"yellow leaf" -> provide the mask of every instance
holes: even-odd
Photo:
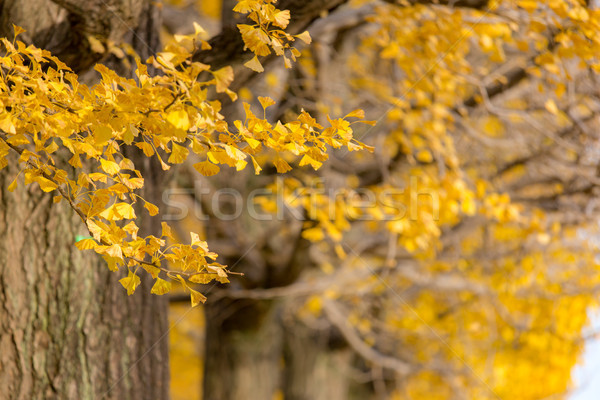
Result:
[[[218,93],[224,92],[229,86],[233,80],[234,76],[233,68],[230,65],[213,72],[214,77],[216,82],[216,89]]]
[[[102,228],[99,226],[93,221],[89,219],[86,222],[88,229],[92,235],[97,241],[101,241],[101,235],[103,232]]]
[[[256,175],[259,175],[262,170],[262,169],[254,157],[251,156],[251,158],[255,172]]]
[[[428,163],[432,162],[433,161],[433,157],[430,151],[426,149],[421,149],[416,155],[417,160],[421,162]]]
[[[147,202],[144,205],[144,206],[149,212],[150,216],[154,216],[158,214],[159,210],[159,208],[155,205],[151,203]]]
[[[113,205],[108,208],[100,213],[99,216],[108,220],[136,219],[136,216],[133,207],[129,204],[124,202],[120,202]]]
[[[364,110],[360,109],[356,109],[346,115],[344,118],[352,118],[350,117],[359,118],[364,118],[365,116]]]
[[[191,242],[190,241],[191,246],[200,245],[206,246],[206,242],[202,241],[197,233],[193,232],[190,232]]]
[[[305,154],[301,160],[299,164],[300,166],[304,166],[308,164],[309,164],[314,168],[312,169],[316,170],[321,167],[322,163],[317,161],[311,157]]]
[[[139,142],[135,144],[135,145],[143,151],[145,156],[148,157],[152,157],[150,156],[154,155],[154,149],[150,143],[144,142]]]
[[[120,167],[122,171],[124,169],[129,170],[134,170],[135,168],[134,164],[133,163],[130,159],[124,158],[119,162],[119,167]]]
[[[141,264],[142,268],[150,274],[154,279],[158,278],[159,275],[161,271],[159,268],[153,265],[145,264]]]
[[[93,239],[87,238],[89,239],[84,239],[79,241],[75,243],[75,246],[80,250],[84,250],[93,249],[98,245],[96,241]]]
[[[484,118],[483,128],[483,132],[487,135],[491,137],[501,137],[504,133],[504,126],[501,120],[494,116],[488,116]]]
[[[167,293],[171,290],[172,286],[171,282],[169,282],[160,278],[157,278],[151,290],[151,293],[154,294],[159,295],[163,295]]]
[[[44,177],[40,176],[39,176],[35,178],[35,180],[39,185],[41,189],[45,192],[50,192],[56,189],[57,189],[58,185],[52,181]]]
[[[312,42],[312,39],[308,31],[304,31],[304,32],[298,35],[295,37],[303,41],[304,43],[309,44]]]
[[[274,100],[269,97],[267,97],[259,96],[258,99],[263,108],[265,108],[265,109],[270,106],[276,104]]]
[[[189,153],[189,150],[185,147],[175,144],[177,143],[172,143],[172,149],[170,157],[169,156],[168,162],[175,164],[183,163],[187,157]]]
[[[318,296],[314,295],[316,296],[312,296],[307,300],[306,307],[309,312],[314,315],[317,316],[321,313],[322,307],[322,299]]]
[[[181,110],[175,110],[167,113],[167,121],[178,129],[186,131],[190,128],[190,123],[188,115],[185,111]]]
[[[118,282],[127,290],[127,294],[129,295],[133,294],[136,288],[140,283],[141,282],[140,278],[136,275],[129,271],[128,277],[124,278],[123,278]]]
[[[194,21],[193,24],[195,33],[193,34],[196,36],[198,36],[200,34],[206,33],[206,32],[198,23]]]
[[[199,292],[194,290],[190,288],[187,288],[190,290],[192,307],[194,307],[201,303],[202,303],[206,302],[207,298]]]
[[[196,170],[201,174],[205,176],[212,176],[218,173],[220,169],[219,166],[216,165],[208,161],[202,161],[204,162],[200,162],[193,165]]]
[[[123,227],[123,230],[131,235],[133,240],[136,240],[137,238],[137,233],[139,229],[135,223],[136,222],[131,221]]]
[[[215,274],[211,274],[201,273],[200,274],[196,274],[192,275],[189,277],[189,281],[196,283],[203,284],[207,284],[211,282],[211,281],[215,279]]]
[[[175,237],[169,225],[165,222],[161,222],[162,232],[161,238],[162,237],[167,237],[173,240],[175,240]]]
[[[234,160],[238,160],[236,161],[242,160],[246,158],[246,154],[237,148],[233,146],[229,145],[223,145],[227,155]]]
[[[109,126],[101,125],[99,126],[94,126],[92,129],[93,134],[96,145],[103,145],[107,143],[113,136],[113,130]]]
[[[290,18],[290,11],[288,10],[285,10],[277,12],[273,15],[273,24],[283,29],[284,29],[288,26]]]
[[[256,149],[260,144],[261,142],[255,139],[248,137],[245,138],[245,139],[248,144],[249,144],[252,149]]]
[[[15,37],[24,32],[26,32],[26,30],[21,27],[14,24],[12,24],[14,32],[14,35]]]
[[[103,159],[100,159],[101,165],[102,170],[109,174],[110,176],[115,175],[120,172],[120,168],[119,166],[116,162]]]
[[[252,59],[245,63],[244,64],[246,67],[256,72],[260,73],[264,71],[264,68],[258,59],[255,55]]]
[[[545,108],[551,113],[555,115],[557,115],[559,111],[557,106],[553,99],[548,99],[545,103]]]
[[[90,45],[91,50],[96,53],[100,53],[101,54],[105,52],[105,48],[101,41],[94,37],[90,35],[88,37],[87,35],[88,42]]]
[[[8,191],[11,192],[12,192],[16,189],[17,185],[17,181],[18,177],[16,177],[11,183],[8,187]]]
[[[285,173],[291,170],[292,169],[290,165],[284,160],[282,158],[278,157],[273,162],[273,163],[276,168],[278,173]]]
[[[303,231],[301,236],[308,240],[315,242],[316,241],[320,241],[324,239],[324,234],[322,229],[318,227],[314,227],[316,228],[311,228]]]
[[[113,244],[104,250],[104,254],[111,256],[109,257],[117,258],[123,260],[123,256],[121,247],[117,244]]]
[[[246,167],[247,163],[247,162],[243,160],[239,160],[235,163],[235,167],[237,171],[241,171],[242,170]]]

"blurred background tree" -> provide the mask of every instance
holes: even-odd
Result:
[[[282,179],[268,177],[277,168],[266,169],[257,177],[223,173],[214,179],[201,179],[182,168],[177,177],[177,187],[190,189],[171,198],[191,211],[180,223],[182,232],[202,223],[209,244],[245,277],[213,290],[205,307],[204,398],[362,399],[367,398],[565,398],[572,387],[571,372],[591,331],[585,331],[589,309],[595,305],[598,279],[596,208],[598,149],[598,65],[593,56],[598,48],[598,13],[594,5],[576,1],[452,2],[343,1],[308,25],[313,40],[292,70],[273,62],[260,74],[236,86],[242,99],[257,102],[257,96],[271,95],[279,103],[269,116],[286,120],[305,108],[325,122],[327,114],[341,115],[360,107],[378,124],[354,133],[376,149],[375,155],[336,153],[317,172],[295,168]],[[231,222],[216,218],[211,194],[228,187],[247,194],[267,186],[272,192],[254,200],[274,214],[273,221],[259,223],[245,211]],[[203,2],[183,1],[166,5],[166,37],[187,28],[180,18],[199,21],[219,32],[219,21],[228,25],[232,13],[209,10]],[[241,112],[236,105],[224,105],[228,119]]]

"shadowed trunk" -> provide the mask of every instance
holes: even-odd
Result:
[[[206,307],[207,330],[206,335],[204,384],[203,392],[205,400],[250,399],[273,399],[280,387],[282,336],[281,327],[277,320],[277,316],[270,302],[260,301],[232,301],[225,299],[213,303],[207,302]]]
[[[169,398],[168,381],[167,303],[164,298],[150,294],[150,282],[142,278],[142,287],[130,298],[118,282],[121,276],[109,271],[101,258],[92,252],[81,252],[74,247],[76,235],[88,235],[84,225],[66,203],[52,204],[53,194],[45,194],[33,185],[27,187],[19,186],[13,194],[5,190],[18,172],[13,158],[9,167],[0,172],[0,350],[0,384],[3,389],[2,399],[165,399]],[[103,61],[113,68],[113,60],[91,51],[85,35],[93,35],[101,41],[125,38],[143,57],[157,48],[158,23],[156,13],[150,1],[136,0],[88,1],[84,0],[0,0],[2,34],[12,38],[12,23],[22,26],[29,31],[20,38],[53,52],[69,64],[77,73],[82,74],[96,62]],[[154,169],[134,156],[149,188],[143,196],[158,205],[160,182]],[[156,221],[143,220],[137,222],[145,232],[156,231]]]

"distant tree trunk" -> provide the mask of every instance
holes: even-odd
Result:
[[[207,331],[206,336],[204,385],[203,390],[204,400],[222,400],[245,399],[249,400],[272,399],[281,386],[282,362],[282,331],[270,301],[234,301],[224,300],[206,304]]]
[[[265,301],[224,299],[205,306],[207,320],[205,370],[203,391],[205,400],[232,400],[236,399],[257,400],[279,398],[276,394],[287,400],[334,400],[365,399],[364,392],[351,393],[353,353],[340,338],[335,338],[335,343],[331,343],[330,332],[319,332],[306,326],[293,315],[285,315],[285,303],[278,300]]]
[[[149,282],[143,280],[144,287],[129,298],[118,282],[120,276],[109,271],[95,253],[78,251],[74,246],[76,234],[87,234],[84,225],[66,204],[52,204],[52,194],[45,194],[32,185],[28,187],[19,186],[12,194],[5,189],[18,172],[14,157],[8,168],[0,171],[0,383],[3,399],[167,399],[169,394],[167,302],[163,297],[151,295]],[[124,38],[143,56],[156,50],[158,30],[155,10],[150,0],[5,0],[0,2],[0,29],[3,36],[12,37],[12,23],[22,26],[29,31],[20,38],[52,51],[66,62],[78,73],[83,74],[95,63],[101,60],[110,64],[111,60],[91,51],[85,35],[93,35],[101,40]],[[160,183],[150,164],[139,164],[149,189],[145,198],[156,201]],[[142,231],[156,231],[155,221],[142,220]]]

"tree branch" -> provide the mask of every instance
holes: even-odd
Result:
[[[351,347],[364,358],[376,365],[395,371],[400,375],[404,376],[412,372],[414,368],[406,362],[394,357],[383,354],[378,351],[364,342],[348,322],[340,310],[332,300],[323,300],[323,309],[328,319],[341,333]]]

